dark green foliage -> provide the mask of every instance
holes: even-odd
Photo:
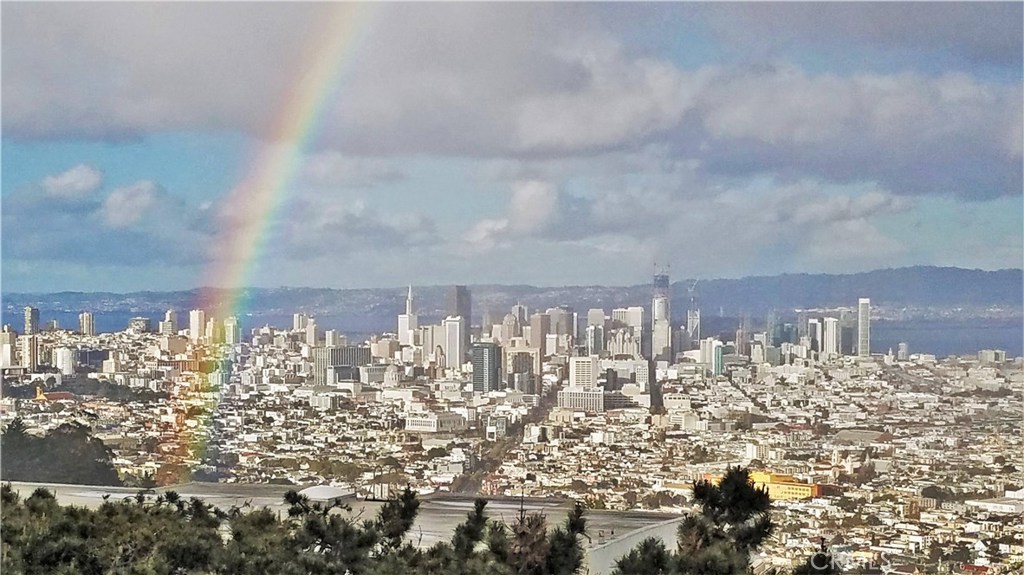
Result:
[[[642,575],[661,575],[671,573],[670,568],[672,557],[661,540],[651,537],[647,537],[626,555],[616,561],[616,568],[614,573],[619,574]]]
[[[23,423],[17,419],[10,423],[0,436],[0,448],[3,454],[3,464],[0,468],[0,479],[11,481],[27,481],[47,483],[64,483],[118,486],[122,484],[111,462],[112,453],[100,440],[91,436],[87,427],[78,424],[66,423],[41,437],[28,434]]]
[[[706,480],[693,482],[694,501],[700,505],[700,512],[687,516],[681,521],[677,535],[677,549],[670,553],[660,542],[650,539],[644,540],[628,554],[617,561],[615,573],[622,575],[642,574],[715,575],[735,575],[749,572],[749,553],[758,549],[771,534],[774,528],[770,515],[770,500],[765,490],[755,488],[750,480],[748,469],[729,468],[718,485]]]
[[[268,509],[216,509],[195,498],[187,499],[172,491],[105,501],[95,510],[60,505],[49,491],[40,488],[23,502],[8,483],[2,489],[2,560],[0,572],[30,575],[184,574],[255,575],[408,575],[567,575],[581,571],[586,522],[583,508],[577,504],[563,524],[549,535],[543,514],[523,515],[511,528],[486,516],[486,500],[478,500],[450,541],[419,550],[409,540],[420,502],[409,488],[383,505],[374,519],[353,518],[342,501],[315,502],[294,491],[286,492],[287,516],[282,518]]]

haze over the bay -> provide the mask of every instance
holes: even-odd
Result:
[[[246,285],[358,287],[434,284],[628,285],[647,281],[654,263],[671,266],[673,277],[735,277],[793,272],[846,273],[914,264],[988,269],[1020,268],[1022,257],[1022,4],[795,4],[775,5],[636,4],[368,5],[344,54],[331,64],[336,75],[288,181],[269,216]],[[3,10],[2,284],[5,292],[170,290],[201,286],[218,266],[216,248],[230,237],[239,206],[225,201],[267,147],[296,144],[266,139],[288,110],[291,92],[319,46],[314,27],[333,4],[5,3]]]

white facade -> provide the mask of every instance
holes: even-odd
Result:
[[[193,343],[197,342],[203,337],[206,324],[206,315],[204,310],[191,310],[189,314],[189,336]]]
[[[90,336],[95,335],[95,329],[94,316],[91,312],[85,311],[79,315],[79,330],[83,335]]]
[[[405,313],[398,316],[398,328],[397,332],[400,344],[408,346],[415,345],[415,332],[418,328],[418,318],[414,310],[414,300],[411,286],[409,286],[406,302]]]
[[[709,338],[701,340],[700,349],[700,361],[712,375],[720,375],[723,370],[722,349],[723,345],[721,341],[713,338]]]
[[[857,353],[859,357],[870,357],[870,298],[860,298],[858,302],[858,340]]]
[[[236,345],[241,343],[241,329],[237,317],[232,316],[224,319],[224,343],[231,345]]]
[[[73,349],[65,347],[60,347],[53,350],[54,365],[62,375],[74,375],[77,364],[77,351]]]
[[[465,350],[463,347],[464,338],[462,332],[464,326],[464,322],[460,316],[448,316],[442,323],[444,330],[444,340],[443,349],[445,356],[447,368],[461,369],[462,364],[465,356]]]
[[[592,388],[596,385],[598,375],[600,371],[599,359],[595,356],[578,356],[569,358],[569,386],[587,389]]]
[[[460,431],[466,429],[466,419],[462,416],[455,413],[446,412],[444,413],[419,413],[411,414],[406,417],[406,422],[405,429],[410,432],[429,433],[448,433]]]
[[[822,344],[821,350],[824,355],[832,357],[838,356],[840,351],[840,335],[839,318],[827,317],[824,321]]]
[[[613,322],[634,328],[637,334],[642,332],[644,325],[644,311],[643,307],[637,306],[626,308],[617,308],[612,310],[612,318]]]
[[[561,408],[566,408],[595,413],[600,413],[604,412],[604,391],[600,389],[593,389],[573,388],[571,387],[557,392],[557,406]]]

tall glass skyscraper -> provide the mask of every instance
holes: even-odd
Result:
[[[870,357],[870,298],[860,298],[858,304],[858,342],[857,353],[859,357]]]

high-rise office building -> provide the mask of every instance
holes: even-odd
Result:
[[[151,322],[149,317],[134,317],[129,320],[127,327],[127,330],[136,333],[149,333],[151,330]]]
[[[535,313],[530,318],[530,326],[529,345],[540,350],[541,358],[546,357],[549,353],[547,345],[547,337],[551,330],[551,317],[545,313]]]
[[[16,365],[17,345],[17,334],[9,328],[6,324],[0,332],[0,367],[5,368],[13,367]]]
[[[38,367],[39,361],[39,340],[37,335],[26,335],[18,338],[21,349],[21,365],[25,367],[29,372],[35,372]]]
[[[549,308],[546,312],[550,319],[550,333],[558,335],[568,335],[575,337],[575,331],[576,315],[573,309],[568,306],[563,305],[553,308]]]
[[[337,383],[328,379],[328,369],[346,366],[357,368],[372,363],[371,349],[366,346],[339,346],[337,347],[319,347],[313,348],[313,376],[315,385],[323,385]]]
[[[471,348],[471,358],[473,369],[472,380],[474,392],[485,393],[503,388],[501,383],[502,371],[502,348],[494,342],[476,342]]]
[[[857,315],[858,342],[857,353],[859,357],[870,357],[870,298],[860,298],[858,302],[858,317]]]
[[[700,341],[700,360],[710,374],[714,376],[720,375],[724,371],[723,360],[723,343],[714,338],[708,338]]]
[[[569,358],[569,387],[592,388],[596,386],[601,364],[596,356],[575,356]]]
[[[459,317],[463,322],[462,336],[463,340],[462,345],[462,350],[464,353],[468,351],[470,342],[470,329],[472,326],[472,310],[471,293],[465,285],[457,285],[452,287],[448,295],[448,301],[447,314],[451,317]],[[458,361],[459,365],[466,358],[460,357]]]
[[[511,312],[518,320],[520,326],[524,326],[528,324],[529,318],[528,307],[518,303],[512,307]]]
[[[819,352],[822,350],[823,332],[822,320],[818,318],[812,318],[807,320],[807,335],[810,340],[810,346],[813,351]]]
[[[79,316],[79,332],[87,336],[91,336],[95,335],[95,325],[93,312],[83,311]]]
[[[223,324],[219,322],[213,317],[208,317],[205,330],[205,339],[208,344],[216,344],[224,342],[224,333]]]
[[[909,345],[905,342],[899,342],[897,348],[897,361],[909,361]]]
[[[24,309],[24,335],[28,336],[38,334],[40,330],[39,328],[40,314],[38,309],[27,305]]]
[[[158,323],[158,332],[162,335],[175,335],[177,332],[177,314],[175,310],[171,309],[165,312],[164,320]]]
[[[224,343],[231,345],[235,345],[241,343],[241,332],[240,325],[236,316],[230,316],[224,320]]]
[[[627,308],[616,308],[612,310],[612,328],[627,327],[631,327],[637,336],[640,336],[644,327],[644,308],[640,306],[635,306]]]
[[[406,300],[405,313],[398,316],[398,337],[400,345],[414,345],[415,341],[414,335],[418,327],[418,318],[414,310],[414,300],[411,286],[409,286]]]
[[[606,350],[605,339],[605,334],[604,325],[588,325],[586,329],[586,346],[588,355],[600,355]]]
[[[346,345],[346,338],[336,330],[326,330],[324,333],[324,345],[327,347],[334,347]]]
[[[206,318],[205,310],[195,309],[190,311],[189,316],[189,336],[193,343],[197,343],[205,336]]]
[[[826,317],[824,320],[823,337],[821,351],[826,357],[837,357],[840,353],[840,344],[841,332],[838,318],[832,317]]]
[[[60,347],[53,350],[53,363],[55,368],[63,375],[74,375],[77,367],[77,350],[65,347]]]
[[[653,282],[652,315],[652,357],[657,360],[671,360],[673,355],[671,319],[670,281],[668,274],[660,273],[654,275]]]
[[[443,320],[442,324],[444,331],[444,336],[443,349],[445,357],[445,366],[448,368],[461,369],[465,356],[464,338],[465,322],[463,318],[458,316],[449,316]]]
[[[293,316],[293,324],[292,331],[304,331],[310,318],[304,313],[294,313]]]
[[[467,287],[463,285],[456,285],[451,288],[448,295],[447,310],[449,316],[461,317],[469,324],[471,324],[471,315],[472,311],[471,294]]]
[[[518,319],[518,316],[513,313],[507,313],[502,321],[502,326],[500,332],[500,339],[503,344],[507,344],[513,337],[522,337],[522,325]]]
[[[587,325],[585,330],[587,353],[590,355],[600,355],[606,350],[605,340],[605,336],[607,328],[607,319],[603,308],[593,308],[588,310],[587,315]]]
[[[308,346],[317,346],[320,339],[320,331],[314,318],[308,318],[305,324],[305,341]]]

